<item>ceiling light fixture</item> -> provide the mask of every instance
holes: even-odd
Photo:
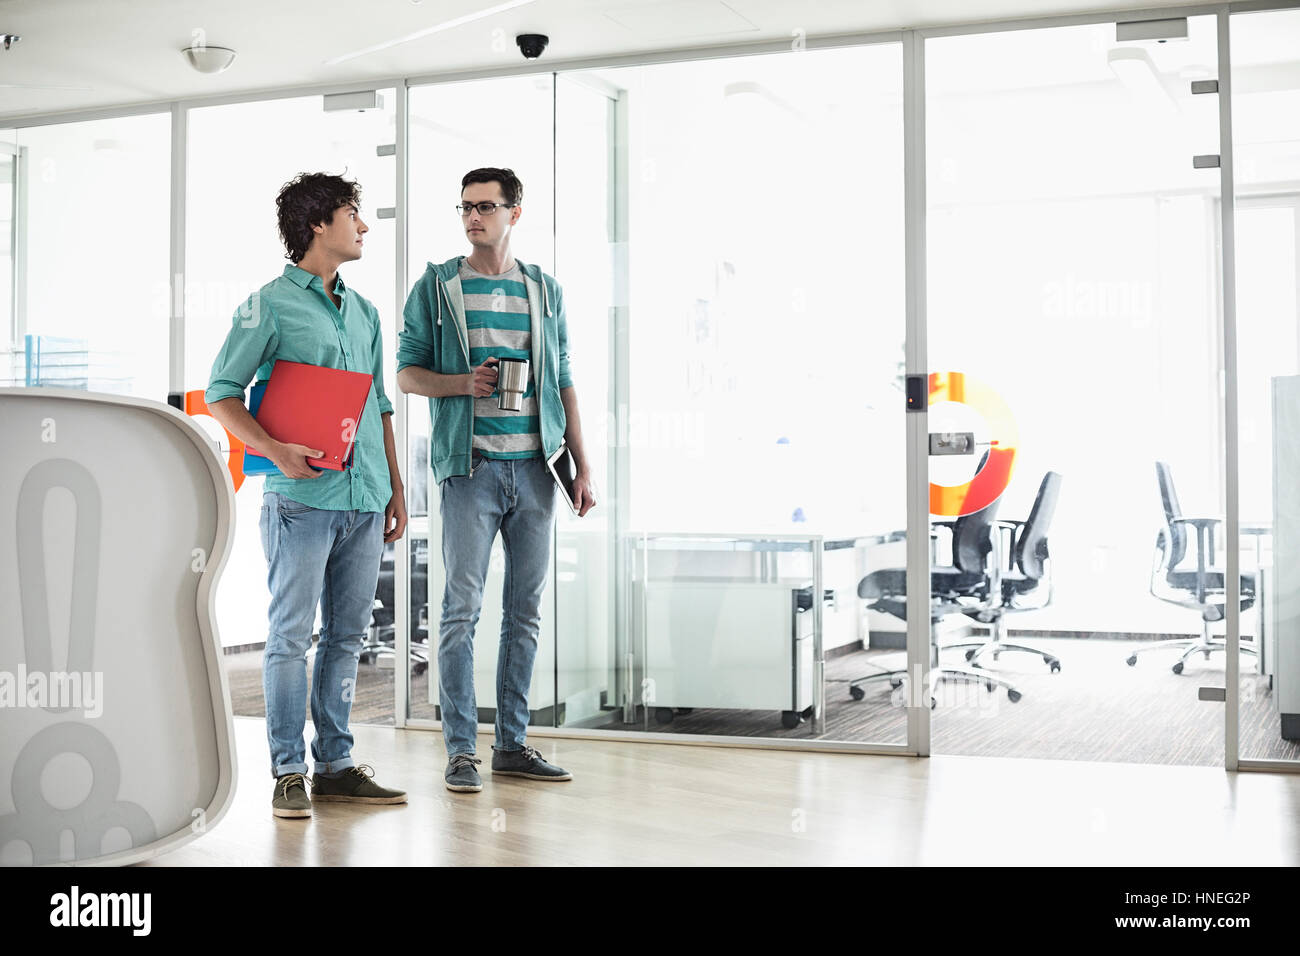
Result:
[[[237,52],[228,48],[204,45],[187,48],[181,51],[185,56],[190,64],[196,71],[207,74],[215,74],[223,72],[232,64]]]

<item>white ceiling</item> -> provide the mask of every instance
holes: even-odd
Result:
[[[374,79],[480,69],[500,69],[524,62],[514,42],[515,34],[540,31],[552,38],[542,62],[780,39],[845,33],[1078,13],[1097,9],[1139,10],[1178,5],[1180,0],[1140,0],[1126,3],[1077,0],[807,0],[537,0],[330,66],[326,61],[503,5],[507,0],[189,0],[0,0],[0,32],[23,36],[8,53],[0,49],[0,124],[24,115],[315,85],[362,84]],[[232,67],[220,75],[201,75],[190,68],[180,50],[196,43],[233,48],[239,53]]]

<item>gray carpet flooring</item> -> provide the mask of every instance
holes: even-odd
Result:
[[[1022,696],[1014,704],[1001,689],[990,694],[982,685],[944,682],[938,686],[932,717],[932,751],[937,754],[1210,766],[1223,764],[1223,705],[1197,700],[1199,686],[1224,684],[1223,654],[1191,659],[1181,676],[1171,673],[1176,651],[1155,651],[1141,657],[1135,667],[1124,664],[1136,642],[1098,639],[1017,638],[1056,655],[1062,660],[1062,671],[1052,674],[1035,654],[1006,653],[988,670],[1013,681]],[[901,666],[901,651],[859,651],[828,660],[825,733],[819,739],[883,743],[905,743],[906,718],[899,696],[883,680],[866,684],[864,700],[852,700],[847,681],[877,671],[874,665]],[[687,734],[814,739],[810,722],[785,730],[777,712],[696,709],[662,725],[651,713],[640,712],[635,723],[624,724],[621,709],[577,726]],[[1268,679],[1255,674],[1253,657],[1242,656],[1240,756],[1245,757],[1300,760],[1300,744],[1283,740]],[[353,721],[392,725],[393,668],[368,663],[360,666],[353,704]],[[264,717],[260,651],[225,656],[235,714]],[[412,700],[426,701],[428,675],[412,677]],[[962,664],[961,651],[946,651],[942,662]],[[433,717],[430,707],[415,710],[419,716]]]

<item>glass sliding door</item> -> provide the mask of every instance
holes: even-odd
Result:
[[[593,71],[583,75],[621,91],[616,146],[626,177],[625,247],[620,244],[617,321],[626,294],[626,352],[615,349],[616,391],[608,431],[622,495],[613,581],[617,594],[613,639],[589,654],[588,673],[610,673],[599,711],[569,725],[628,732],[904,745],[907,713],[894,689],[905,669],[906,623],[895,615],[868,612],[858,586],[874,570],[901,575],[905,557],[904,317],[901,45],[882,45]],[[574,204],[559,201],[561,219]]]
[[[1296,495],[1296,477],[1300,469],[1300,246],[1300,10],[1233,15],[1230,22],[1234,153],[1236,310],[1239,452],[1237,477],[1242,536],[1239,549],[1245,599],[1254,603],[1241,614],[1242,647],[1255,651],[1241,656],[1238,730],[1240,759],[1300,761],[1300,576],[1300,499]]]
[[[1223,713],[1198,699],[1200,686],[1222,684],[1224,670],[1222,589],[1224,480],[1218,222],[1218,97],[1202,84],[1218,72],[1215,17],[1172,21],[1156,32],[1110,23],[927,39],[928,332],[933,636],[938,664],[934,688],[933,753],[1218,765],[1223,763]]]
[[[471,251],[454,208],[464,173],[485,166],[512,168],[524,184],[523,216],[513,232],[512,249],[518,258],[556,276],[564,291],[570,363],[586,447],[598,494],[598,507],[580,520],[558,503],[550,578],[543,599],[541,634],[529,695],[530,723],[539,727],[567,726],[596,716],[615,694],[613,669],[615,528],[619,509],[611,426],[615,344],[615,230],[619,172],[613,144],[618,90],[593,78],[540,76],[433,86],[411,90],[411,276],[414,283],[430,261],[439,262]],[[437,644],[445,579],[438,491],[428,472],[429,413],[426,399],[410,397],[410,471],[427,488],[426,505],[413,512],[412,621],[421,623],[412,648],[410,718],[440,720]],[[499,538],[493,548],[475,640],[474,673],[480,723],[491,724],[495,718],[496,672],[502,617],[504,551]],[[490,118],[523,109],[524,124],[502,124]]]
[[[522,215],[512,235],[512,250],[518,259],[555,275],[555,80],[548,74],[411,88],[410,95],[409,280],[414,286],[430,263],[440,263],[472,251],[455,206],[460,202],[461,178],[470,170],[482,167],[512,168],[523,184]],[[437,650],[441,607],[445,584],[438,486],[433,481],[428,462],[429,422],[428,399],[407,395],[409,472],[427,489],[424,507],[413,513],[410,534],[412,587],[411,619],[417,631],[413,638],[408,717],[417,720],[441,720]],[[474,684],[480,724],[491,725],[495,719],[497,666],[506,558],[499,535],[493,546],[474,643]],[[553,727],[561,710],[556,695],[556,579],[553,573],[543,599],[541,629],[529,695],[530,725]],[[575,382],[583,382],[575,365]]]
[[[618,336],[618,302],[622,300],[623,275],[616,270],[618,218],[627,173],[615,150],[620,91],[614,86],[584,75],[559,75],[555,86],[555,274],[564,289],[571,366],[587,454],[598,493],[597,507],[580,519],[562,504],[558,507],[554,559],[557,726],[583,726],[606,711],[617,698],[619,687],[616,648],[617,529],[624,507],[617,478],[619,469],[614,384],[623,342]]]

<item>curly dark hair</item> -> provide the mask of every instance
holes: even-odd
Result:
[[[360,205],[360,186],[354,181],[346,180],[339,176],[322,173],[302,173],[281,188],[276,200],[279,232],[286,249],[286,258],[297,264],[305,256],[314,236],[313,225],[331,223],[335,209]]]
[[[462,193],[465,186],[475,183],[497,182],[500,186],[506,204],[513,205],[522,201],[523,188],[522,183],[512,170],[507,168],[499,168],[485,167],[472,170],[462,178]]]

